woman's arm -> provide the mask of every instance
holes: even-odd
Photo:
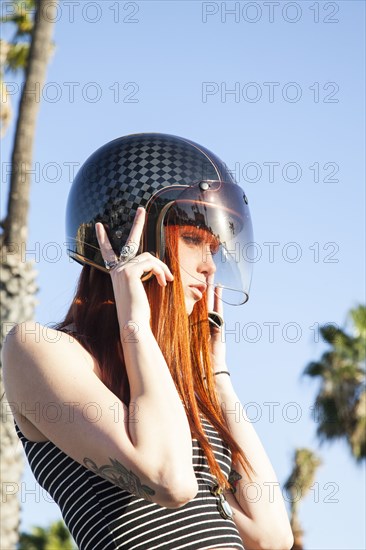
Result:
[[[158,465],[165,484],[178,494],[181,491],[192,498],[196,495],[198,488],[192,464],[192,439],[188,420],[184,408],[165,360],[148,322],[132,322],[126,318],[121,324],[122,328],[121,335],[125,362],[129,380],[131,404],[134,415],[133,421],[129,423],[129,434],[136,452],[146,460]],[[134,331],[131,336],[131,325]]]
[[[67,335],[32,322],[27,322],[16,326],[5,339],[2,355],[4,380],[8,401],[13,411],[25,418],[60,449],[76,461],[120,487],[136,495],[169,508],[180,507],[193,498],[197,492],[197,484],[192,465],[192,447],[190,430],[185,413],[164,358],[149,328],[140,324],[137,342],[124,343],[124,348],[127,352],[127,366],[133,390],[129,411],[123,404],[100,380],[93,371],[92,358],[76,340]]]
[[[234,438],[243,450],[256,473],[253,477],[253,483],[249,480],[240,464],[233,464],[232,468],[236,475],[235,490],[234,497],[229,491],[226,495],[227,501],[232,504],[235,512],[234,519],[247,550],[291,550],[293,543],[293,536],[281,491],[276,475],[260,440],[247,416],[243,407],[231,383],[230,377],[224,374],[215,376],[216,386],[222,408]]]
[[[174,279],[173,275],[167,265],[159,259],[146,252],[139,255],[130,257],[129,261],[118,261],[102,223],[96,223],[96,233],[103,258],[109,266],[113,265],[110,274],[116,305],[120,336],[129,383],[131,406],[137,413],[137,419],[129,423],[129,434],[135,451],[138,455],[158,468],[160,481],[167,490],[171,490],[179,501],[186,500],[186,496],[194,497],[198,489],[192,463],[192,442],[189,424],[184,408],[165,360],[151,329],[150,323],[151,311],[144,285],[141,279],[145,273],[152,272],[158,282],[163,288]],[[147,212],[142,208],[138,208],[127,242],[130,249],[138,251]]]
[[[293,545],[293,535],[278,481],[272,466],[260,440],[247,416],[243,407],[232,385],[230,377],[226,373],[214,375],[218,398],[231,433],[233,437],[244,452],[256,474],[252,474],[252,483],[240,464],[232,464],[232,472],[236,479],[234,483],[235,493],[226,492],[225,496],[235,512],[234,519],[247,550],[290,550]],[[228,372],[226,360],[226,348],[222,333],[221,327],[211,327],[211,357],[213,372]],[[213,284],[207,298],[209,311],[213,311],[223,315],[222,289],[217,285],[213,294]]]

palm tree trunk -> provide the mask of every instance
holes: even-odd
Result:
[[[12,155],[11,176],[7,215],[3,224],[4,233],[1,237],[1,268],[0,283],[2,330],[0,337],[0,346],[8,331],[14,324],[33,319],[36,302],[35,295],[37,288],[35,280],[36,273],[31,262],[25,261],[25,252],[28,234],[28,217],[30,186],[30,170],[32,166],[32,159],[36,120],[40,103],[40,97],[45,78],[53,29],[53,23],[56,18],[56,0],[37,0],[35,17],[23,91],[20,102]],[[8,550],[15,549],[18,539],[19,516],[20,510],[19,498],[21,493],[21,479],[23,467],[22,455],[14,428],[10,407],[5,397],[3,397],[1,411],[1,450],[0,461],[2,510],[0,533],[1,547]],[[3,383],[0,369],[0,392],[4,394]]]
[[[294,542],[293,546],[291,550],[302,550],[304,549],[303,542],[303,530],[301,529],[300,522],[299,522],[297,509],[293,510],[291,518],[291,525],[292,531],[294,538]]]
[[[21,243],[26,243],[28,230],[27,224],[29,204],[30,176],[36,120],[39,108],[42,88],[44,83],[49,55],[51,48],[53,25],[56,15],[56,2],[52,0],[38,0],[30,49],[26,72],[25,83],[21,97],[11,162],[12,166],[10,189],[8,204],[8,212],[4,227],[4,245],[10,245],[20,250]]]

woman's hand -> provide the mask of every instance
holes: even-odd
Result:
[[[141,278],[144,273],[151,271],[155,276],[159,284],[164,287],[168,282],[173,280],[173,276],[167,265],[151,254],[147,252],[141,254],[133,257],[129,260],[119,262],[107,236],[106,232],[102,223],[96,223],[95,227],[98,241],[104,262],[111,262],[117,264],[110,269],[110,274],[112,281],[120,327],[122,330],[129,321],[146,323],[150,323],[150,308],[147,296]],[[145,221],[146,213],[144,207],[138,207],[133,224],[128,238],[126,244],[136,253],[139,247]]]
[[[228,395],[232,396],[234,391],[231,381],[231,377],[224,373],[229,372],[226,361],[226,346],[223,332],[223,326],[219,327],[210,324],[210,329],[211,337],[210,341],[211,347],[211,354],[212,370],[214,374],[215,387],[221,403],[226,403]],[[213,280],[209,279],[207,293],[208,309],[209,313],[213,311],[217,313],[223,318],[223,303],[221,298],[223,290],[221,286],[213,286]]]
[[[226,363],[226,347],[222,333],[223,327],[220,328],[210,324],[210,328],[211,338],[210,342],[211,346],[211,356],[213,372],[224,371],[228,371]],[[223,317],[223,304],[221,299],[222,295],[222,287],[213,285],[213,276],[208,279],[207,298],[208,311],[210,312],[214,311]]]

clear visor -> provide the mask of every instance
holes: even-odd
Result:
[[[179,236],[185,245],[184,250],[190,257],[187,262],[177,258],[180,267],[186,271],[194,285],[196,280],[199,285],[204,279],[210,287],[206,289],[209,294],[216,293],[224,303],[232,305],[242,305],[248,300],[252,271],[252,264],[248,258],[248,247],[253,243],[252,225],[246,198],[244,192],[238,185],[219,181],[205,181],[184,189],[174,201],[170,202],[161,221],[163,231],[163,226],[179,226]]]

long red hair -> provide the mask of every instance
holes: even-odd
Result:
[[[154,276],[143,283],[150,304],[151,316],[150,320],[152,331],[163,354],[185,409],[193,437],[197,439],[207,458],[212,475],[216,477],[219,483],[229,489],[230,485],[221,470],[200,421],[200,413],[204,415],[216,429],[231,450],[233,462],[240,462],[249,478],[254,471],[243,451],[232,437],[221,408],[215,388],[215,381],[212,369],[209,345],[210,331],[206,299],[201,299],[196,303],[190,316],[187,315],[178,259],[179,226],[167,226],[166,231],[166,252],[164,260],[174,275],[174,281],[165,287],[161,287]],[[54,327],[62,331],[67,325],[74,324],[75,330],[74,336],[96,359],[101,370],[103,383],[120,399],[128,406],[130,399],[130,388],[125,366],[113,289],[110,276],[102,271],[88,265],[84,265],[79,280],[74,298],[64,320]],[[199,231],[201,236],[202,230],[191,227],[190,232]]]

